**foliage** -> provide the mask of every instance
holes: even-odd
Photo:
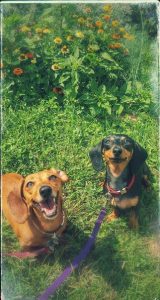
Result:
[[[42,5],[33,4],[33,10],[26,4],[26,14],[21,14],[22,8],[19,4],[15,6],[13,14],[9,12],[13,10],[11,6],[4,5],[4,42],[3,46],[4,72],[4,92],[13,100],[9,103],[14,107],[19,107],[24,104],[31,105],[35,104],[43,98],[46,99],[52,98],[63,107],[68,102],[80,105],[84,109],[96,116],[101,117],[108,115],[114,114],[118,115],[135,109],[135,102],[137,107],[144,103],[144,107],[143,111],[150,111],[153,105],[153,97],[150,90],[143,92],[144,84],[141,80],[141,76],[143,63],[135,69],[136,64],[132,63],[133,58],[138,61],[140,50],[136,52],[137,42],[139,45],[139,37],[130,24],[116,17],[117,13],[115,5],[66,4]],[[128,98],[128,85],[134,86]],[[136,89],[137,85],[142,85],[141,89]],[[145,52],[141,58],[142,62],[146,54]],[[149,57],[148,61],[152,62],[152,57]],[[139,76],[134,77],[137,72]]]

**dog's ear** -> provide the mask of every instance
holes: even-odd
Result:
[[[138,171],[140,169],[147,158],[148,155],[147,154],[146,150],[139,145],[138,143],[134,143],[134,147],[132,159],[131,158],[130,164],[131,170],[133,174],[136,174]]]
[[[27,219],[29,215],[28,210],[28,208],[24,200],[22,193],[22,189],[24,181],[24,178],[21,176],[17,176],[13,177],[12,175],[12,179],[11,190],[8,195],[7,202],[8,200],[8,205],[10,209],[11,213],[15,219],[16,222],[21,224],[25,222]],[[18,175],[17,173],[16,175]]]
[[[93,167],[96,171],[101,171],[103,167],[102,151],[102,141],[99,143],[93,148],[91,150],[89,153],[89,154]]]
[[[69,181],[69,179],[67,175],[64,171],[58,170],[57,173],[57,177],[61,179],[60,180],[64,183]]]

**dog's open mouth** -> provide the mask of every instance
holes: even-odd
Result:
[[[57,199],[55,197],[51,197],[43,201],[39,202],[33,201],[33,205],[37,208],[43,213],[44,217],[49,218],[55,217],[57,213]]]
[[[110,162],[111,161],[115,163],[119,163],[123,162],[128,158],[113,157],[115,158],[110,158]]]

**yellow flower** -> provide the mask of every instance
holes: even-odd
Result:
[[[13,51],[16,53],[20,52],[20,48],[17,48]]]
[[[35,58],[32,60],[31,61],[32,64],[36,64],[37,60],[36,62],[36,58]]]
[[[102,29],[98,29],[97,33],[98,32],[100,34],[104,33],[104,30]]]
[[[124,55],[129,55],[129,51],[126,47],[124,50]]]
[[[20,29],[21,32],[29,32],[30,30],[31,29],[27,26],[22,26]]]
[[[88,23],[87,26],[89,28],[94,28],[95,27],[94,24],[90,23]]]
[[[134,39],[134,36],[130,34],[126,33],[123,35],[124,38],[130,41]]]
[[[84,10],[84,12],[89,13],[93,12],[92,11],[90,7],[86,7]]]
[[[96,27],[97,27],[101,28],[103,25],[104,24],[100,21],[96,21],[95,23]]]
[[[108,5],[103,6],[103,10],[106,12],[110,13],[112,11],[112,7],[109,3]]]
[[[53,64],[51,67],[51,68],[53,71],[57,71],[61,69],[61,67],[57,64]]]
[[[115,27],[117,27],[119,25],[119,21],[117,20],[113,20],[112,22],[112,26]]]
[[[78,23],[80,24],[84,24],[85,23],[85,19],[81,17],[81,18],[78,19]]]
[[[52,31],[47,28],[43,30],[43,33],[52,33],[50,32]]]
[[[19,61],[20,59],[22,61],[27,59],[27,56],[25,54],[21,54],[19,57]]]
[[[91,52],[95,52],[99,50],[99,46],[96,44],[92,44],[88,46],[88,51]]]
[[[61,52],[64,54],[69,53],[69,50],[67,46],[65,45],[61,48]]]
[[[72,35],[68,35],[66,39],[68,40],[66,41],[73,41],[74,37]]]
[[[84,34],[80,31],[76,32],[75,36],[76,34],[76,37],[83,39],[84,38]]]
[[[60,37],[56,37],[54,40],[55,43],[57,44],[61,44],[62,43],[62,39]]]
[[[42,33],[43,31],[43,29],[41,28],[36,28],[35,31],[37,33]]]
[[[125,28],[124,27],[120,27],[119,30],[121,32],[125,32]]]

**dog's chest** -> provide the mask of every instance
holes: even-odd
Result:
[[[106,180],[105,180],[108,185],[113,189],[116,190],[120,190],[127,186],[128,183],[131,177],[131,175],[129,171],[130,170],[126,168],[122,173],[120,176],[113,176],[110,170],[108,168],[106,175]]]

